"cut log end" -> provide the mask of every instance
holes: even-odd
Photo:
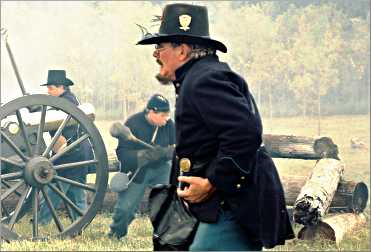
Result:
[[[309,196],[303,198],[296,202],[293,212],[293,218],[295,222],[304,225],[312,225],[317,224],[321,217],[318,207],[319,206],[318,199],[312,199],[314,198]]]
[[[314,143],[313,148],[315,153],[319,155],[322,158],[333,158],[339,160],[340,160],[339,155],[339,153],[337,145],[335,144],[334,143],[331,138],[327,137],[322,137],[320,138],[315,140]]]
[[[323,222],[320,222],[316,225],[312,225],[303,227],[298,233],[298,238],[302,240],[314,240],[321,239],[333,241],[336,241],[336,237],[335,232],[328,224]]]
[[[356,213],[362,213],[365,208],[367,204],[368,198],[368,189],[366,184],[362,182],[358,183],[357,183],[355,188],[352,200],[351,209]]]
[[[317,225],[307,226],[303,227],[298,233],[298,238],[304,240],[324,239],[336,242],[337,246],[341,242],[345,235],[353,232],[357,229],[364,226],[366,222],[366,217],[362,214],[344,213],[346,214],[339,214],[328,217],[319,222]]]

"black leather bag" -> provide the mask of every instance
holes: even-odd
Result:
[[[175,185],[158,185],[153,187],[150,193],[148,203],[150,218],[153,228],[153,243],[155,251],[173,251],[179,250],[183,251],[187,250],[192,242],[198,225],[198,221],[185,206],[183,201],[177,196]]]

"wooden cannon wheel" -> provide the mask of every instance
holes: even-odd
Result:
[[[28,95],[11,101],[0,108],[1,168],[0,179],[1,185],[0,206],[2,227],[7,230],[18,235],[21,239],[44,239],[48,237],[56,237],[61,238],[78,234],[92,221],[103,202],[108,180],[108,163],[106,150],[101,135],[89,117],[77,107],[65,99],[44,95]],[[80,149],[83,143],[88,143],[92,149],[92,157],[84,161],[55,164],[58,159]],[[79,189],[85,194],[89,193],[92,197],[86,209],[82,209],[72,200],[72,196],[65,192],[65,185]],[[79,133],[75,139],[71,139],[67,146],[56,153],[51,151],[62,133],[69,127],[77,127]],[[89,184],[60,175],[61,171],[72,169],[86,169],[90,167],[94,174],[89,175]],[[51,223],[41,226],[39,212],[41,205],[46,206],[52,217]],[[17,204],[10,209],[6,203],[9,198],[17,199]],[[54,205],[51,201],[53,197],[58,199],[60,205]],[[57,114],[62,116],[62,120],[50,119]],[[54,128],[54,133],[53,138],[47,133]],[[46,136],[49,136],[49,143],[45,140]],[[36,123],[30,122],[36,119]]]

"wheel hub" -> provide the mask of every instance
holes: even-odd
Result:
[[[47,158],[41,157],[33,157],[27,164],[25,168],[25,172],[24,174],[25,180],[29,185],[33,186],[40,187],[51,182],[55,174],[55,171],[52,164]]]

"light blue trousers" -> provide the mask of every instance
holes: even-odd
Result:
[[[146,188],[152,185],[161,184],[169,184],[169,180],[171,165],[171,161],[163,163],[159,166],[153,167],[146,167],[144,176],[142,183],[131,183],[125,191],[119,193],[118,196],[117,201],[114,208],[113,219],[112,223],[110,224],[111,234],[119,238],[126,236],[128,231],[128,227],[134,218],[141,201],[143,199]]]
[[[249,239],[246,233],[240,226],[232,214],[231,210],[222,210],[221,208],[219,215],[218,221],[215,223],[210,223],[200,222],[195,235],[193,242],[190,247],[190,251],[261,251],[263,247],[259,244]]]
[[[79,208],[84,211],[87,207],[87,199],[85,190],[70,184],[65,183],[61,182],[62,189],[67,197]],[[42,225],[46,225],[51,221],[52,217],[51,212],[43,196],[40,203],[39,222]],[[54,208],[57,210],[62,201],[62,198],[49,188],[47,188],[47,193],[51,201]],[[72,215],[73,221],[80,217],[80,215],[76,213],[76,211],[72,209]],[[77,182],[85,183],[86,179],[78,179]]]

